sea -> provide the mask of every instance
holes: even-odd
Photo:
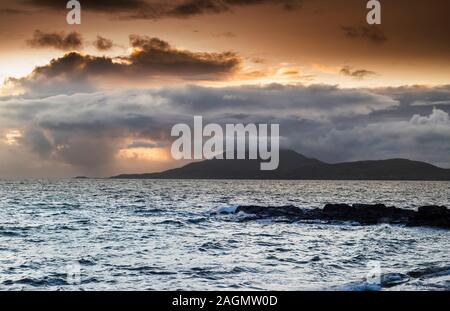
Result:
[[[450,287],[450,231],[442,229],[381,224],[370,226],[349,222],[288,222],[275,219],[251,220],[250,215],[233,213],[239,205],[283,206],[293,205],[303,208],[321,208],[327,203],[382,203],[386,205],[412,209],[429,204],[450,206],[450,182],[365,181],[268,181],[224,180],[132,180],[82,179],[31,180],[0,180],[0,290],[60,290],[69,291],[92,290],[96,291],[109,290],[234,290],[239,291],[272,290],[370,291],[401,290],[448,291]]]

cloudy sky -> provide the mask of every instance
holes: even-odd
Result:
[[[193,115],[203,115],[206,122],[229,123],[280,123],[282,146],[328,162],[394,158],[401,157],[424,161],[450,168],[450,25],[448,0],[400,0],[382,1],[382,25],[370,27],[366,22],[366,0],[113,0],[82,0],[82,25],[67,25],[66,0],[16,0],[0,2],[0,177],[50,177],[83,175],[108,176],[120,173],[152,172],[182,165],[170,157],[171,127],[178,122],[192,122]]]

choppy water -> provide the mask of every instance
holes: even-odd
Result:
[[[269,220],[244,222],[243,215],[210,216],[210,212],[243,204],[276,205],[292,204],[301,207],[322,207],[326,203],[380,203],[408,208],[429,204],[440,204],[450,206],[450,182],[339,182],[317,181],[168,181],[124,180],[81,180],[31,181],[0,181],[0,290],[81,290],[102,290],[107,289],[130,290],[249,290],[260,289],[269,290],[340,289],[351,290],[388,288],[366,284],[364,279],[369,271],[379,263],[382,273],[389,278],[395,277],[392,273],[406,273],[417,270],[423,270],[408,282],[389,289],[450,290],[450,231],[427,228],[407,228],[387,225],[357,226],[353,224],[283,223]]]

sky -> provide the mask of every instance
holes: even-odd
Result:
[[[81,25],[67,25],[66,0],[14,0],[0,2],[0,177],[29,177],[108,176],[124,173],[154,172],[184,165],[170,158],[171,127],[178,122],[192,123],[194,115],[204,116],[205,122],[228,123],[279,123],[282,146],[331,163],[360,160],[403,158],[427,162],[450,169],[450,25],[448,0],[400,0],[382,1],[382,25],[367,25],[366,0],[177,0],[169,1],[147,0],[81,0],[82,13]]]

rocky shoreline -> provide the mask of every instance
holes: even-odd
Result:
[[[252,220],[270,218],[283,218],[289,221],[322,221],[326,222],[345,221],[351,221],[356,222],[362,225],[373,225],[382,223],[403,225],[412,227],[425,226],[450,229],[450,210],[445,206],[424,206],[420,207],[416,210],[403,209],[394,207],[388,207],[383,204],[377,204],[373,205],[365,204],[355,204],[351,205],[345,204],[328,204],[322,209],[304,209],[293,206],[240,206],[231,212],[235,214],[244,213],[251,215],[247,220]]]

